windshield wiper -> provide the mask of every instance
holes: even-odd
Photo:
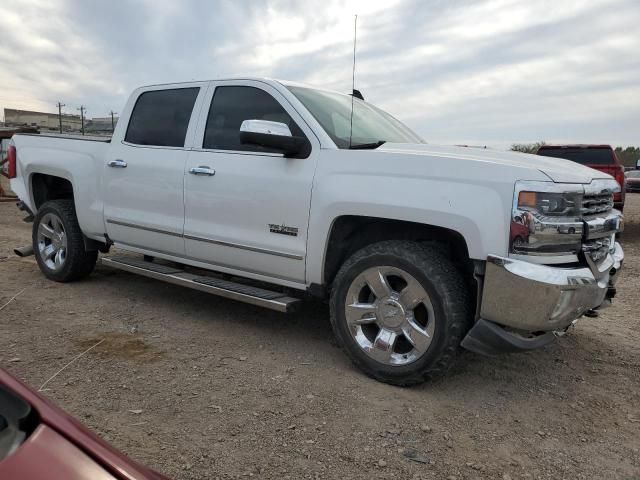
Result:
[[[367,143],[352,145],[348,148],[351,149],[375,149],[387,142],[383,140],[379,140],[379,141],[371,143]]]

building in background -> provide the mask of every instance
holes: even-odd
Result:
[[[118,120],[118,117],[114,117],[112,125],[112,119],[109,115],[109,117],[96,117],[86,121],[85,126],[85,130],[87,133],[98,134],[111,134]]]
[[[60,127],[60,121],[58,113],[51,113],[12,109],[4,108],[4,122],[6,126],[26,126],[39,128],[41,130],[59,131]],[[79,115],[62,114],[62,127],[63,131],[81,131],[81,119]]]

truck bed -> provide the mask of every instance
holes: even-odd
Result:
[[[64,139],[84,141],[94,141],[106,143],[111,143],[111,136],[107,136],[85,135],[84,136],[67,134],[51,133],[42,134],[30,133],[20,133],[15,135],[43,138],[51,138]]]

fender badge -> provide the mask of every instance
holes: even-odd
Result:
[[[290,227],[283,224],[282,225],[272,224],[268,224],[269,230],[271,233],[275,233],[280,234],[292,236],[298,236],[298,227]]]

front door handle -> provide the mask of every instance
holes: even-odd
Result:
[[[199,167],[194,167],[190,168],[189,172],[190,174],[199,175],[204,175],[211,176],[215,175],[215,170],[212,169],[208,166],[197,166]]]
[[[114,160],[109,161],[107,165],[110,167],[117,168],[126,168],[128,163],[123,160],[119,159],[116,159]]]

